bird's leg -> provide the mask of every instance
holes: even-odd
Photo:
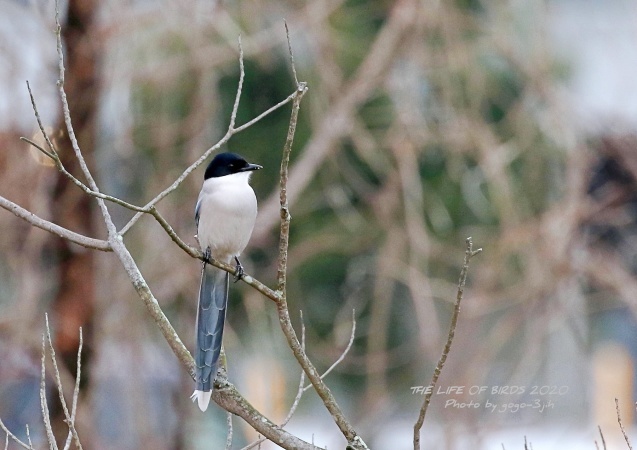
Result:
[[[210,247],[207,247],[205,251],[203,252],[204,260],[204,264],[209,263],[210,263],[211,255],[211,251]]]
[[[236,268],[234,276],[234,281],[235,283],[239,281],[243,276],[245,272],[244,271],[243,267],[239,260],[237,256],[235,256],[236,266]]]

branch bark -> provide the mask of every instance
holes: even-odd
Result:
[[[414,426],[413,437],[414,450],[420,450],[420,431],[423,425],[432,394],[436,385],[451,348],[459,315],[461,303],[463,297],[469,265],[470,259],[474,256],[480,253],[482,249],[473,250],[472,237],[466,238],[466,246],[464,262],[462,268],[459,279],[457,295],[447,340],[441,356],[436,366],[417,420]]]

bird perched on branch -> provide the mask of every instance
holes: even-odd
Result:
[[[248,243],[255,223],[257,212],[257,203],[255,194],[249,183],[251,172],[263,168],[258,165],[249,163],[242,157],[233,153],[222,153],[215,156],[205,171],[203,185],[196,204],[195,215],[198,241],[207,261],[211,258],[227,263],[236,262],[235,282],[239,280],[243,274],[243,269],[238,258]],[[203,262],[197,314],[195,355],[196,371],[196,388],[191,397],[203,412],[208,408],[220,355],[228,298],[229,273],[210,264]]]

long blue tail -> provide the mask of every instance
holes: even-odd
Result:
[[[199,402],[199,406],[202,410],[206,409],[210,397],[209,393],[212,389],[217,370],[221,348],[228,298],[229,273],[204,262],[202,270],[202,277],[199,296],[196,330],[195,362],[196,366],[196,392],[201,391],[203,395],[195,395]],[[204,397],[204,405],[199,397]]]

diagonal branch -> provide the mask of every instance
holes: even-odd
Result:
[[[8,429],[1,419],[0,420],[0,429],[2,429],[5,433],[6,437],[5,438],[5,450],[7,449],[8,445],[8,440],[9,438],[22,447],[28,450],[32,450],[33,448],[32,446],[22,441],[14,434]]]
[[[280,226],[279,253],[277,267],[277,291],[281,297],[277,304],[277,310],[280,326],[296,359],[303,369],[342,433],[348,441],[348,445],[356,449],[367,447],[344,415],[330,390],[321,378],[319,373],[308,357],[303,347],[299,341],[290,319],[286,296],[286,279],[290,224],[291,217],[289,211],[287,186],[288,180],[288,166],[302,97],[307,91],[307,84],[299,83],[297,87],[298,96],[294,100],[288,132],[283,151],[280,173]]]
[[[5,198],[0,195],[0,207],[10,212],[34,226],[77,244],[87,248],[108,252],[113,250],[108,241],[91,238],[67,229],[49,221],[45,220]]]
[[[481,252],[482,249],[473,250],[472,237],[466,238],[466,245],[465,256],[459,279],[458,286],[457,295],[447,340],[441,356],[437,364],[426,394],[425,399],[419,413],[419,416],[414,426],[413,438],[414,450],[420,450],[420,431],[423,425],[427,410],[431,400],[431,397],[450,350],[455,335],[455,331],[460,310],[461,302],[463,297],[469,265],[470,259]]]

